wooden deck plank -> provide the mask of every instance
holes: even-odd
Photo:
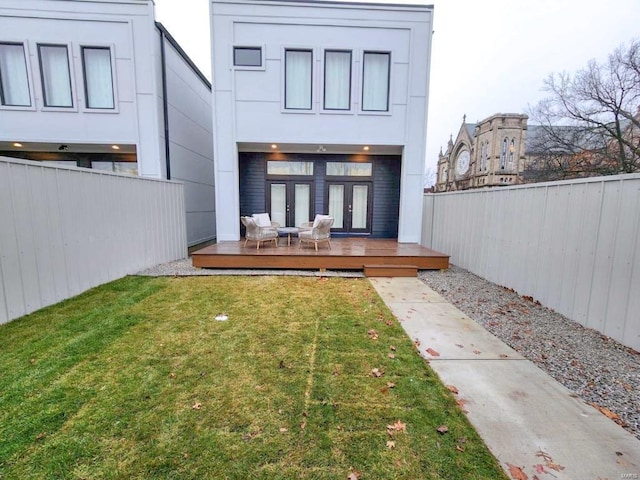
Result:
[[[282,239],[277,247],[270,244],[262,245],[258,251],[253,243],[244,248],[244,241],[232,242],[223,242],[208,246],[191,254],[193,266],[204,268],[272,268],[295,269],[346,269],[363,270],[365,264],[374,265],[412,265],[420,269],[446,269],[449,265],[449,256],[416,244],[399,243],[394,240],[380,239],[345,238],[343,239],[331,239],[332,249],[322,244],[317,252],[313,247],[304,246],[299,249],[297,241],[288,247]]]

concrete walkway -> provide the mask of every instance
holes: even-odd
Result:
[[[591,480],[640,479],[640,441],[592,407],[476,323],[416,278],[370,278],[371,282],[412,339],[419,340],[421,353],[446,385],[454,385],[459,391],[457,397],[463,401],[469,419],[504,469],[512,478],[533,480],[560,479]],[[427,353],[426,348],[435,351],[433,355]]]

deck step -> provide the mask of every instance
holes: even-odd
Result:
[[[383,264],[381,265],[364,265],[364,273],[366,277],[417,277],[417,273],[418,267],[413,265],[395,265]]]

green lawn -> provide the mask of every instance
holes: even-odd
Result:
[[[361,479],[500,479],[507,478],[457,406],[454,398],[420,357],[394,317],[365,279],[326,279],[290,277],[219,277],[155,278],[127,277],[0,327],[0,479],[154,479],[346,479],[350,474]],[[228,321],[215,321],[220,313],[228,314]],[[443,424],[449,428],[445,434],[436,431]],[[371,374],[375,367],[383,376]]]

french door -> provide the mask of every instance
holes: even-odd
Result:
[[[372,182],[340,181],[340,182],[327,182],[327,198],[328,212],[335,220],[331,231],[350,233],[371,233],[371,226]]]
[[[311,213],[313,194],[313,182],[301,182],[293,180],[279,181],[267,181],[267,203],[270,215],[272,221],[279,223],[282,227],[286,226],[297,227],[311,220]]]

